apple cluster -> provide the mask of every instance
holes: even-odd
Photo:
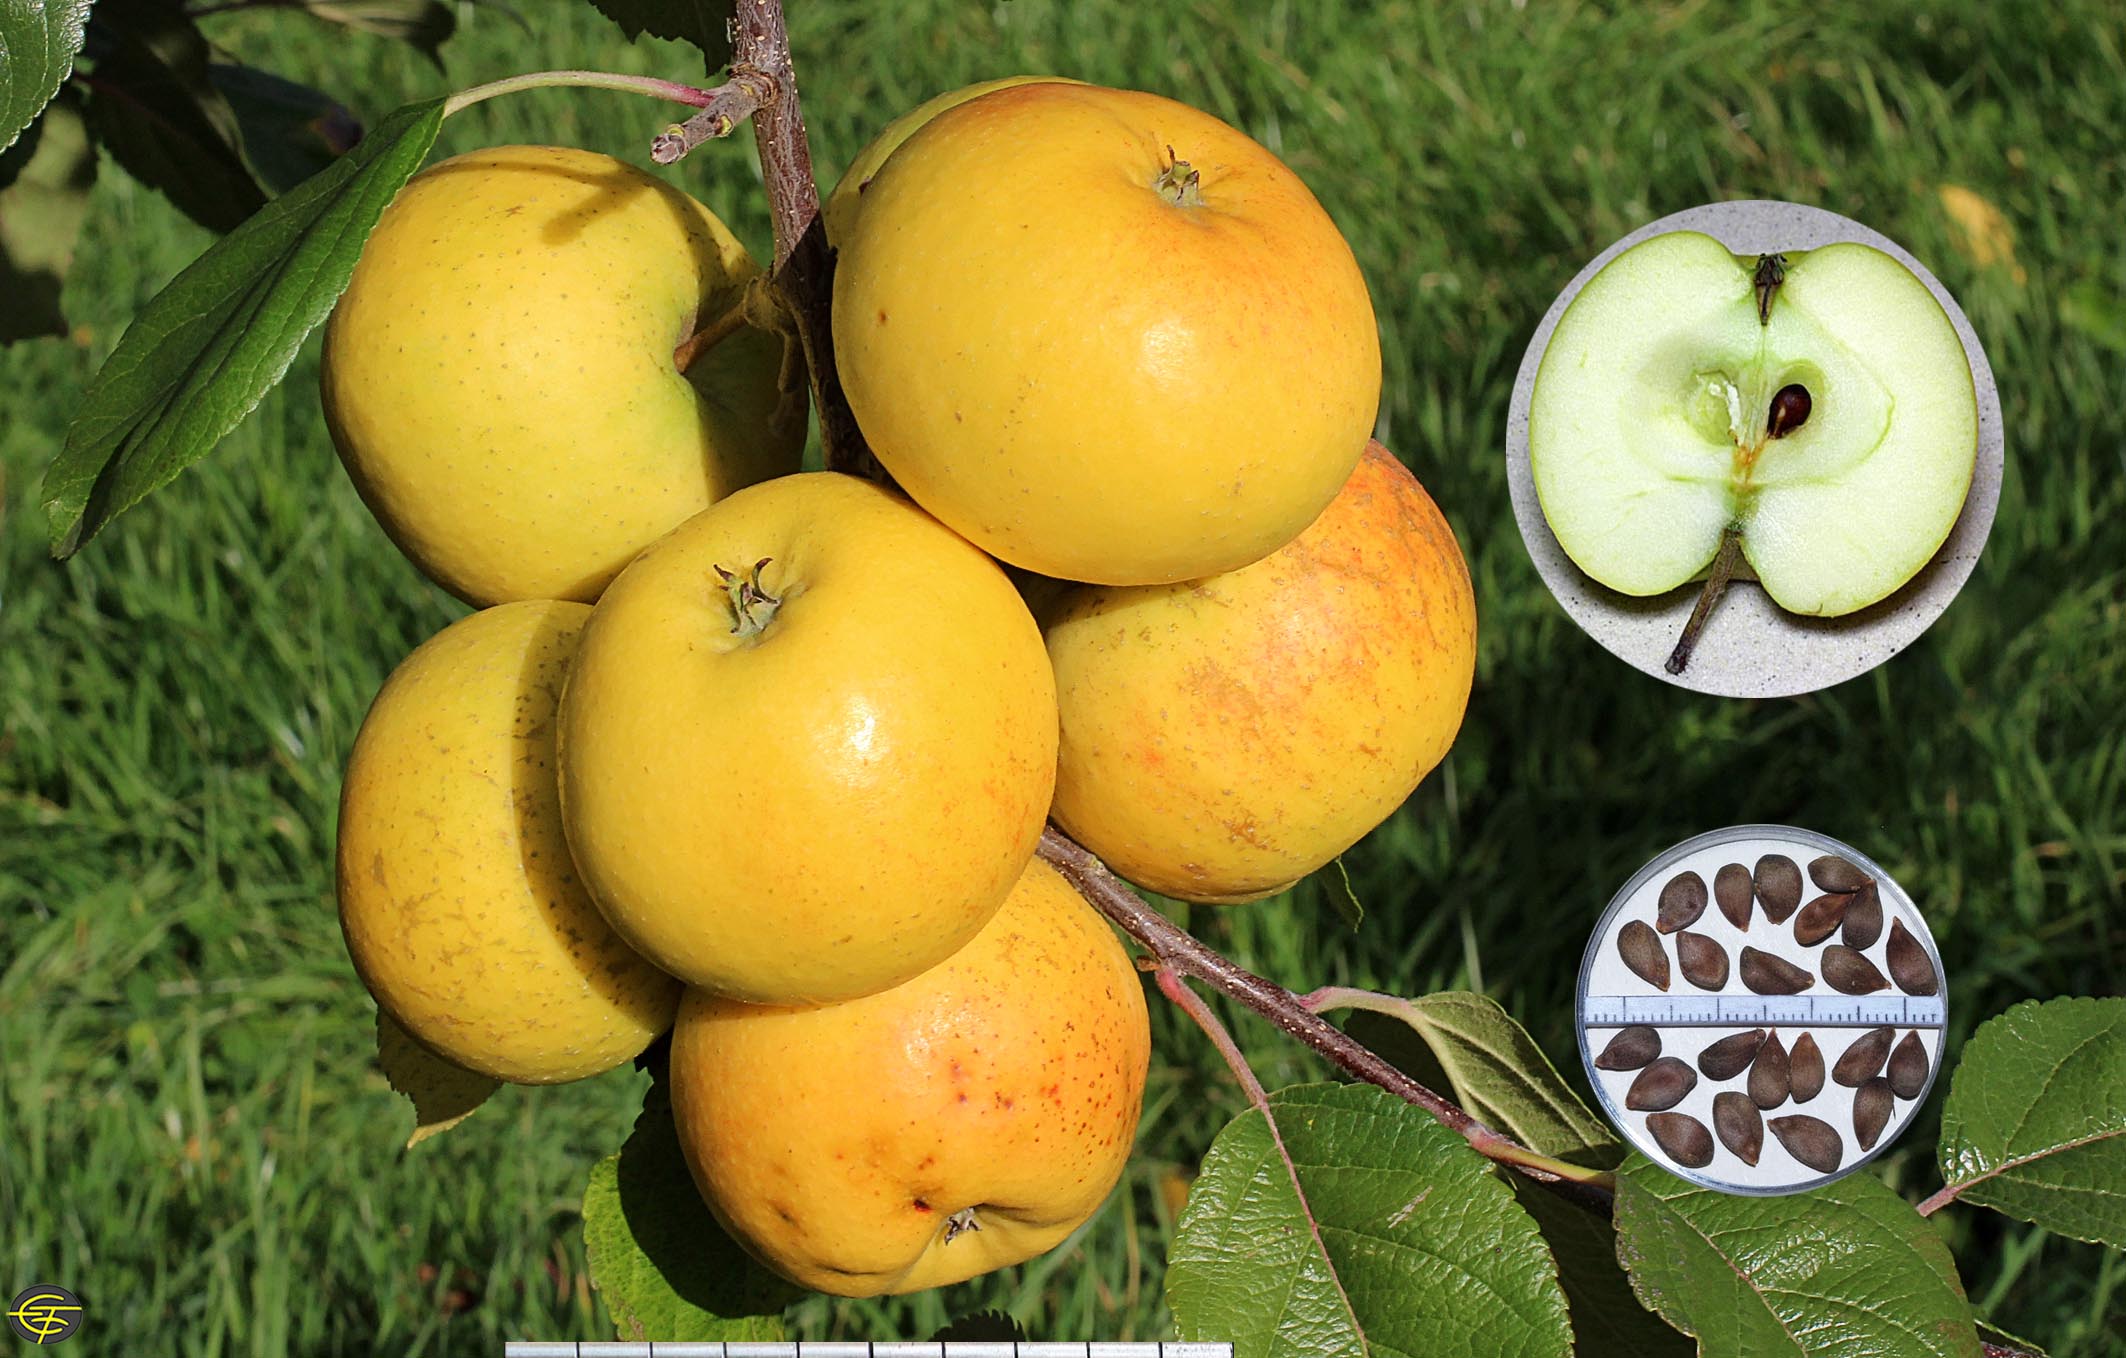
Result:
[[[383,1010],[435,1056],[503,1081],[555,1084],[614,1069],[670,1030],[673,1113],[690,1169],[711,1211],[750,1252],[801,1285],[853,1296],[959,1281],[1050,1249],[1093,1213],[1120,1177],[1140,1110],[1150,1048],[1142,982],[1108,923],[1034,852],[1051,819],[1140,886],[1196,902],[1241,902],[1277,892],[1332,859],[1388,815],[1446,753],[1468,701],[1476,630],[1469,576],[1450,528],[1409,471],[1371,440],[1381,364],[1370,299],[1347,244],[1302,183],[1268,151],[1211,116],[1152,95],[1025,77],[955,91],[894,122],[851,168],[825,210],[837,253],[832,339],[853,414],[896,487],[798,467],[806,414],[801,356],[763,303],[758,267],[706,207],[632,168],[579,150],[509,146],[456,157],[414,178],[384,214],[326,331],[324,414],[350,476],[386,531],[424,573],[477,609],[421,646],[385,682],[348,757],[337,846],[339,911],[355,967]]]

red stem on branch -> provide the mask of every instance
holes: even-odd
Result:
[[[1487,1157],[1509,1165],[1566,1198],[1606,1215],[1614,1198],[1607,1177],[1550,1161],[1486,1126],[1312,1011],[1300,996],[1237,965],[1161,915],[1121,882],[1096,856],[1052,826],[1045,829],[1037,851],[1092,904],[1151,953],[1158,966],[1203,982],[1235,999],[1351,1075],[1374,1084],[1425,1110]]]

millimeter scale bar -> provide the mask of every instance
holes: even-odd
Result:
[[[1943,998],[1892,994],[1862,997],[1817,994],[1782,996],[1726,995],[1688,996],[1650,995],[1588,995],[1582,1003],[1582,1027],[1597,1028],[1642,1025],[1656,1027],[1848,1027],[1943,1028],[1947,1018]]]
[[[1234,1348],[1230,1342],[1182,1341],[1111,1342],[1006,1340],[878,1341],[681,1342],[677,1341],[541,1341],[512,1340],[505,1343],[504,1358],[1232,1358]]]

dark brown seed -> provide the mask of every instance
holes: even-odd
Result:
[[[1823,892],[1836,894],[1849,894],[1855,892],[1872,880],[1854,864],[1837,855],[1825,855],[1812,861],[1809,866],[1809,876]]]
[[[1754,887],[1750,871],[1739,863],[1730,863],[1720,868],[1715,876],[1714,889],[1715,899],[1722,914],[1736,929],[1745,931],[1749,928]]]
[[[1761,1109],[1770,1110],[1785,1102],[1790,1092],[1790,1061],[1788,1052],[1774,1031],[1760,1049],[1751,1066],[1747,1087],[1750,1098]]]
[[[1849,896],[1826,894],[1817,897],[1801,909],[1794,922],[1793,931],[1795,940],[1804,946],[1815,946],[1837,930],[1851,901]]]
[[[1754,1166],[1758,1164],[1763,1142],[1763,1120],[1759,1109],[1746,1095],[1733,1091],[1724,1091],[1715,1095],[1712,1106],[1713,1124],[1723,1144],[1748,1165]]]
[[[1636,1070],[1644,1066],[1661,1053],[1662,1043],[1656,1030],[1650,1026],[1638,1025],[1621,1029],[1593,1060],[1597,1069],[1620,1071]]]
[[[1754,877],[1756,895],[1768,919],[1775,924],[1783,923],[1801,903],[1803,885],[1801,871],[1793,860],[1783,855],[1771,854],[1760,858],[1756,863]]]
[[[1843,924],[1843,941],[1847,946],[1857,950],[1863,950],[1872,946],[1881,936],[1884,918],[1879,892],[1875,884],[1871,882],[1855,893],[1845,913]]]
[[[1726,985],[1730,969],[1728,956],[1723,948],[1708,936],[1684,930],[1676,935],[1678,966],[1684,977],[1700,989],[1717,991]]]
[[[1877,1076],[1866,1081],[1857,1091],[1853,1105],[1854,1130],[1859,1148],[1864,1151],[1871,1150],[1880,1136],[1894,1108],[1894,1099],[1891,1085],[1887,1079]]]
[[[1887,1026],[1867,1031],[1849,1045],[1833,1067],[1832,1078],[1842,1085],[1856,1088],[1879,1073],[1882,1068],[1895,1031]]]
[[[1714,1151],[1713,1138],[1703,1123],[1685,1113],[1657,1112],[1646,1117],[1646,1127],[1661,1150],[1677,1163],[1689,1168],[1701,1168],[1710,1163]]]
[[[1878,968],[1863,954],[1846,945],[1832,944],[1825,948],[1820,957],[1820,966],[1824,980],[1839,992],[1855,995],[1869,994],[1885,989],[1889,983]]]
[[[1938,992],[1938,977],[1922,945],[1905,928],[1900,920],[1892,920],[1886,954],[1889,973],[1903,992],[1919,996],[1931,996]]]
[[[1770,1119],[1769,1127],[1790,1155],[1806,1166],[1826,1174],[1836,1170],[1842,1160],[1843,1148],[1841,1139],[1835,1129],[1820,1119],[1803,1113]]]
[[[1798,994],[1813,985],[1815,978],[1812,973],[1782,959],[1745,945],[1740,952],[1739,976],[1751,991],[1761,994]]]
[[[1623,961],[1639,977],[1665,992],[1670,985],[1670,965],[1660,938],[1652,928],[1642,921],[1626,922],[1618,934],[1618,950]]]
[[[1766,1029],[1759,1028],[1736,1034],[1710,1044],[1701,1051],[1697,1059],[1698,1068],[1709,1080],[1724,1081],[1733,1078],[1747,1068],[1766,1038]]]
[[[1648,1064],[1632,1082],[1626,1093],[1625,1105],[1631,1111],[1657,1111],[1673,1108],[1696,1086],[1697,1075],[1688,1064],[1675,1057],[1661,1057]]]
[[[1826,1070],[1821,1050],[1811,1034],[1805,1032],[1796,1039],[1789,1056],[1790,1075],[1789,1080],[1791,1098],[1796,1104],[1807,1103],[1820,1093],[1825,1082]]]
[[[1889,1086],[1898,1097],[1908,1100],[1917,1099],[1925,1087],[1930,1065],[1925,1048],[1916,1031],[1908,1033],[1894,1048],[1888,1060],[1887,1072]]]
[[[1767,436],[1772,439],[1783,438],[1803,425],[1809,417],[1812,407],[1812,399],[1807,389],[1799,384],[1787,384],[1775,394],[1769,407],[1767,419]]]
[[[1685,871],[1672,878],[1662,889],[1659,898],[1656,924],[1661,933],[1673,933],[1695,922],[1703,912],[1708,901],[1707,888],[1702,878],[1693,871]]]

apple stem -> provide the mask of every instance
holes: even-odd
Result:
[[[1739,557],[1741,538],[1737,530],[1731,526],[1724,532],[1720,548],[1714,559],[1711,570],[1674,649],[1664,665],[1668,673],[1679,676],[1687,666],[1699,637],[1714,606],[1731,580]]]
[[[746,305],[742,302],[722,313],[692,333],[674,349],[674,363],[677,370],[684,375],[709,350],[744,327],[748,319]]]
[[[870,451],[844,395],[830,338],[834,252],[827,241],[781,0],[739,0],[731,25],[733,56],[730,78],[685,123],[669,127],[652,141],[651,156],[659,165],[675,162],[703,143],[729,135],[740,121],[750,118],[770,207],[775,252],[767,275],[792,322],[806,362],[827,468],[892,484]]]
[[[538,88],[569,87],[599,88],[638,94],[696,107],[704,107],[714,102],[719,92],[676,82],[644,76],[583,70],[555,70],[522,74],[486,83],[452,94],[444,104],[444,116],[448,117],[469,107],[496,97]]]
[[[1098,857],[1052,826],[1045,828],[1037,850],[1080,894],[1147,950],[1160,967],[1206,983],[1248,1007],[1343,1070],[1423,1109],[1486,1157],[1510,1166],[1571,1202],[1607,1214],[1614,1198],[1613,1175],[1545,1157],[1490,1128],[1315,1013],[1300,995],[1244,969],[1168,920],[1115,877]]]

